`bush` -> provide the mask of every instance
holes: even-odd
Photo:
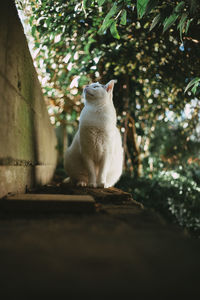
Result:
[[[198,181],[199,179],[198,175],[199,169],[194,171],[190,168],[190,177],[186,176],[186,170],[181,169],[169,171],[162,171],[150,178],[146,176],[139,178],[134,178],[127,175],[126,174],[122,177],[117,186],[131,193],[136,201],[143,203],[145,207],[152,208],[161,213],[168,220],[176,222],[184,228],[188,229],[193,234],[200,237],[200,186]]]

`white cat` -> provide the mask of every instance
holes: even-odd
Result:
[[[123,161],[123,151],[120,133],[116,125],[116,112],[112,101],[113,93],[113,89],[115,81],[113,80],[104,85],[97,83],[93,83],[85,87],[83,93],[85,105],[80,115],[80,119],[79,128],[70,147],[66,150],[64,161],[64,167],[71,180],[79,186],[100,187],[111,187],[118,181],[122,173]]]

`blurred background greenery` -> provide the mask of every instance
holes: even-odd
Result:
[[[117,110],[118,124],[123,138],[124,156],[124,173],[117,186],[133,194],[134,199],[141,202],[146,206],[156,210],[163,214],[168,220],[176,222],[197,236],[200,235],[200,102],[200,4],[198,0],[172,1],[146,0],[118,0],[114,2],[109,0],[68,1],[60,0],[16,0],[17,7],[23,24],[33,58],[43,90],[51,121],[55,128],[58,139],[58,147],[59,157],[57,175],[65,176],[63,168],[63,154],[66,148],[70,143],[77,129],[80,112],[83,106],[82,95],[83,86],[93,81],[105,83],[112,79],[118,79],[114,91],[114,104]]]

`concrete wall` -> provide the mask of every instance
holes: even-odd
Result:
[[[44,184],[51,180],[55,169],[57,158],[56,143],[56,139],[54,131],[50,123],[46,107],[43,98],[42,92],[28,47],[24,32],[13,1],[11,0],[2,0],[0,12],[0,198],[9,192],[21,192],[25,191],[26,187],[31,187],[37,184]]]

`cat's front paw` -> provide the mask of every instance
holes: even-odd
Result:
[[[84,181],[78,181],[77,184],[77,186],[82,187],[86,187],[87,185],[88,184]]]
[[[104,183],[100,182],[102,183],[97,183],[97,187],[100,188],[106,188],[106,183]]]
[[[105,182],[98,182],[97,185],[98,188],[108,188],[109,186],[110,185]]]
[[[90,183],[89,182],[88,187],[95,188],[97,187],[97,184],[95,183]]]

